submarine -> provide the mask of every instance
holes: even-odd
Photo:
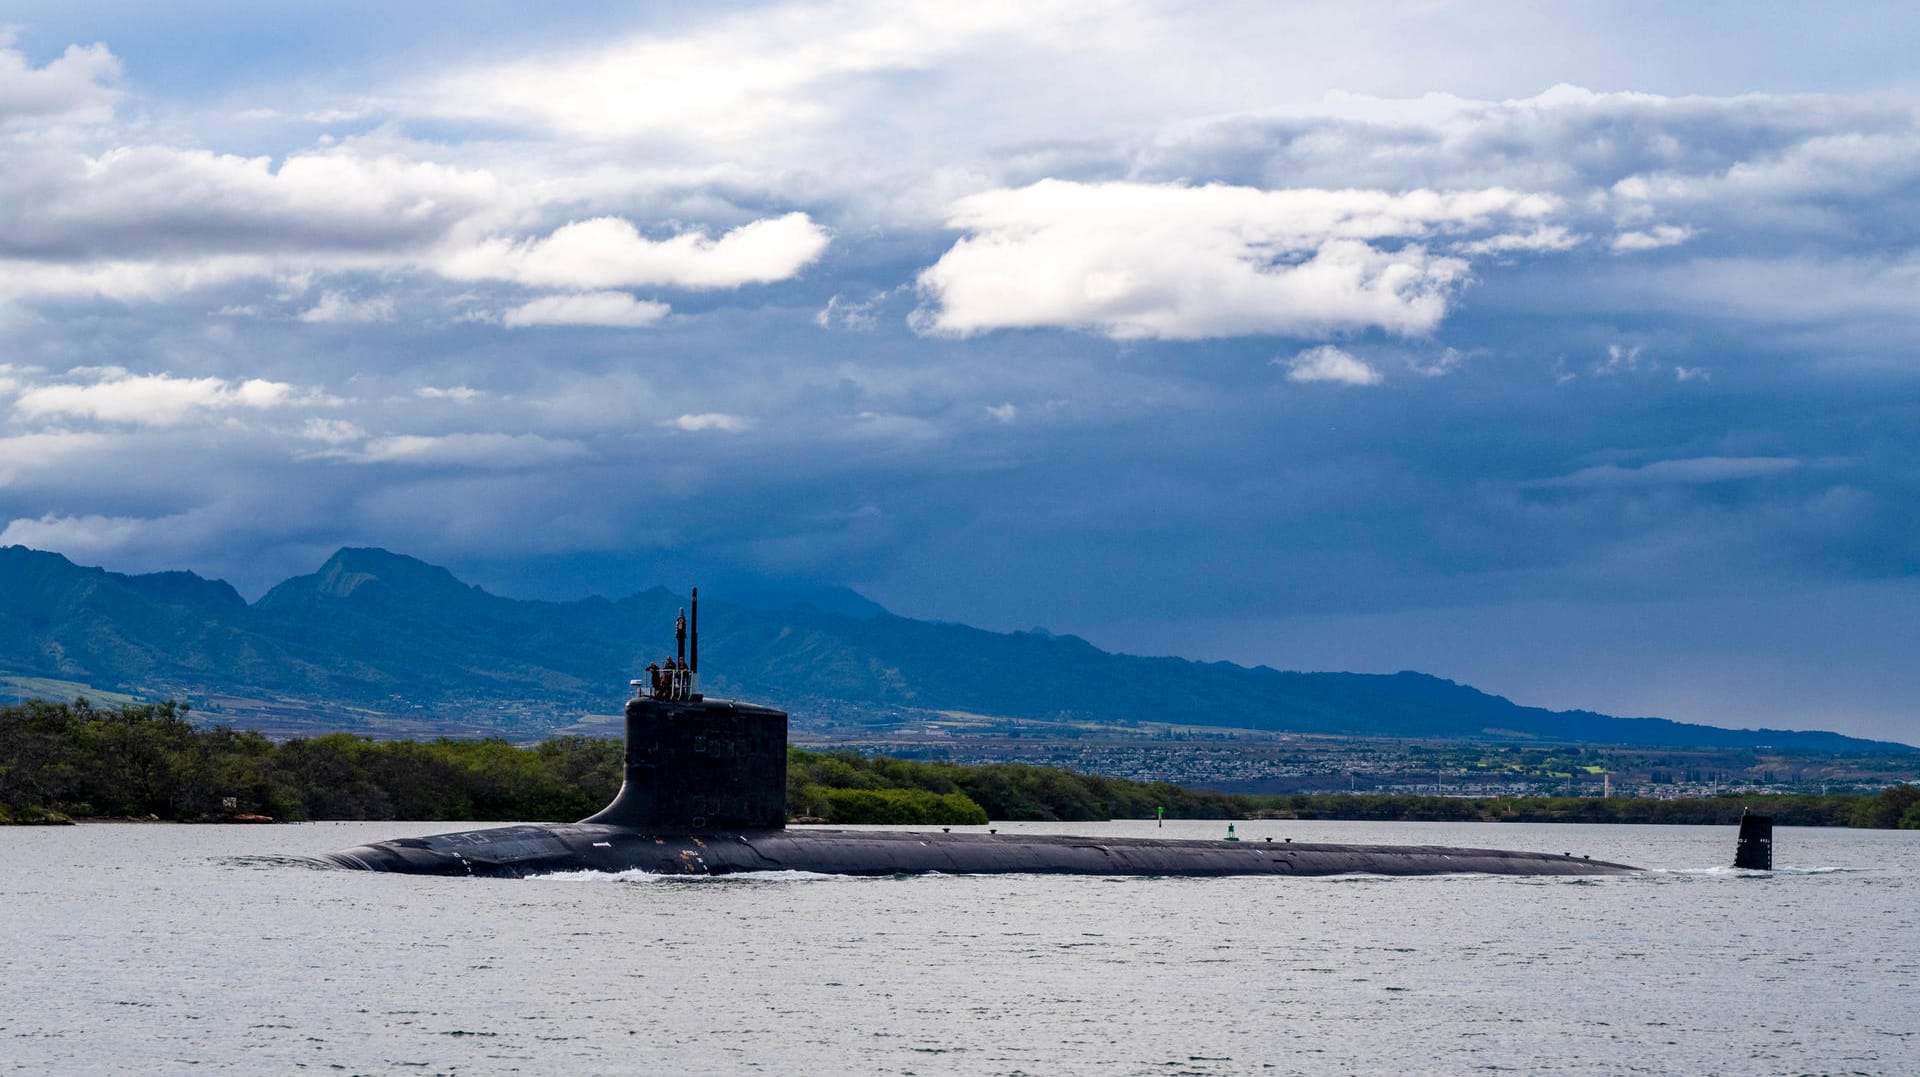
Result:
[[[694,589],[691,656],[684,609],[675,626],[677,656],[630,683],[634,691],[626,706],[623,786],[608,806],[578,823],[506,826],[378,842],[323,855],[318,861],[341,868],[422,875],[513,877],[584,871],[705,876],[782,871],[857,876],[929,874],[1052,874],[1173,877],[1483,874],[1549,876],[1629,875],[1642,869],[1570,855],[1452,847],[1077,836],[1021,833],[848,830],[786,826],[787,713],[773,708],[706,696],[698,691],[698,589]]]

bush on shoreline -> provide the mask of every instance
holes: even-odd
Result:
[[[71,825],[75,822],[71,817],[59,812],[37,807],[29,807],[16,809],[0,803],[0,825],[34,826],[39,825]]]
[[[500,740],[377,741],[345,732],[276,743],[253,731],[194,727],[175,703],[96,707],[83,699],[68,703],[33,702],[0,707],[0,823],[57,822],[66,816],[196,820],[252,813],[284,820],[487,820],[572,821],[594,813],[613,798],[623,778],[622,746],[615,740],[561,736],[524,749]],[[1740,796],[1680,800],[1515,797],[1481,798],[1335,794],[1260,796],[1216,793],[1017,764],[971,766],[789,749],[787,773],[789,813],[840,823],[975,825],[995,820],[1076,821],[1153,817],[1159,807],[1172,819],[1318,819],[1731,824],[1746,806],[1773,815],[1778,825],[1920,829],[1920,786],[1894,786],[1876,795]]]

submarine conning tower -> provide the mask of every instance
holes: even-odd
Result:
[[[635,693],[625,706],[625,759],[623,784],[612,804],[581,822],[626,827],[653,834],[689,834],[783,828],[786,820],[787,713],[769,707],[704,697],[698,690],[698,588],[692,592],[692,648],[689,660],[686,612],[676,621],[676,654],[663,664],[650,664],[645,678],[630,681]]]

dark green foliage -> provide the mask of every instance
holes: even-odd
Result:
[[[1888,788],[1870,799],[1864,799],[1854,808],[1849,821],[1854,827],[1920,829],[1920,785],[1900,785]]]
[[[567,736],[522,749],[501,740],[381,741],[340,733],[276,744],[254,732],[192,726],[175,703],[98,708],[83,699],[61,705],[37,701],[0,708],[0,823],[58,815],[191,819],[223,816],[222,798],[234,797],[237,811],[288,819],[384,819],[570,821],[588,816],[611,800],[621,782],[622,752],[618,742]],[[1170,818],[1231,819],[1250,818],[1529,821],[1733,824],[1745,808],[1772,815],[1778,825],[1920,828],[1920,786],[1898,784],[1875,795],[1753,795],[1671,800],[1525,797],[1457,798],[1336,794],[1257,796],[1201,791],[1024,765],[971,766],[789,749],[788,811],[838,822],[977,824],[989,819],[1075,821],[1152,817],[1162,806]]]
[[[233,812],[266,814],[279,819],[455,819],[569,821],[587,816],[609,802],[620,784],[621,748],[612,741],[561,737],[526,750],[499,740],[377,741],[342,733],[276,744],[257,734],[220,726],[195,730],[174,703],[99,709],[81,699],[71,704],[30,703],[0,708],[0,803],[20,812],[46,810],[84,816],[190,819],[228,815],[223,798],[235,799]]]
[[[831,789],[918,789],[940,794],[959,793],[982,809],[990,818],[1003,820],[1080,821],[1153,816],[1156,807],[1165,806],[1169,817],[1235,819],[1273,799],[1189,790],[1162,783],[1151,784],[1017,764],[975,766],[863,756],[852,752],[819,753],[790,748],[788,767],[789,811],[796,815],[830,818],[817,791]]]
[[[996,820],[1077,821],[1151,817],[1163,806],[1168,818],[1203,819],[1250,818],[1403,821],[1607,822],[1662,824],[1733,825],[1747,808],[1771,816],[1782,826],[1920,827],[1920,786],[1894,786],[1876,795],[1749,795],[1675,799],[1520,797],[1455,798],[1413,795],[1306,794],[1267,796],[1216,793],[1021,765],[968,766],[861,756],[851,752],[821,753],[789,749],[789,811],[848,823],[857,820],[832,816],[829,794],[834,789],[877,790],[910,789],[962,793]]]
[[[822,815],[829,823],[910,825],[915,824],[983,825],[990,821],[988,815],[979,805],[960,793],[939,794],[917,789],[837,789],[815,786],[808,789],[808,801],[822,810]]]
[[[71,817],[61,813],[39,808],[27,808],[15,809],[0,803],[0,825],[70,825],[74,822]]]

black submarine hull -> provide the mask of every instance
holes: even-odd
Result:
[[[1640,868],[1561,854],[1444,847],[1013,834],[952,833],[782,828],[693,835],[651,835],[622,827],[584,823],[514,826],[382,842],[328,854],[321,861],[338,867],[424,875],[514,877],[584,871],[706,876],[787,871],[856,876],[928,874],[1049,874],[1215,877],[1256,875],[1311,876],[1362,874],[1397,876],[1467,873],[1544,876],[1631,874]]]
[[[862,876],[934,873],[1186,876],[1488,873],[1518,875],[1596,875],[1628,873],[1639,869],[1564,855],[1431,847],[1078,837],[1030,834],[899,832],[786,828],[787,714],[775,709],[698,693],[698,589],[693,596],[693,649],[650,669],[625,707],[625,765],[623,785],[609,806],[579,823],[522,825],[381,842],[326,855],[322,861],[339,867],[425,875],[522,876],[581,871],[705,875],[782,871]],[[676,623],[676,642],[684,642],[684,618]]]

